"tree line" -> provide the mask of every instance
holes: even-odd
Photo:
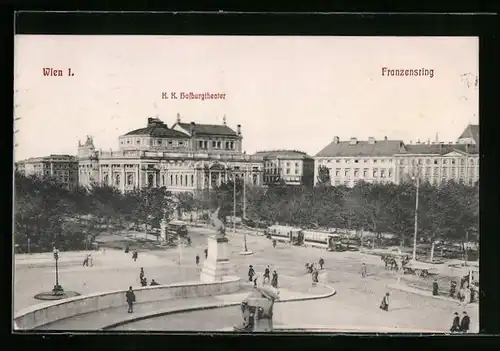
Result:
[[[415,211],[417,213],[418,233],[419,241],[432,244],[438,241],[445,243],[456,243],[477,242],[479,234],[478,228],[479,216],[479,183],[471,186],[459,182],[449,181],[436,186],[426,182],[419,183],[418,210],[416,211],[416,183],[409,179],[401,184],[360,182],[351,188],[346,186],[331,186],[328,175],[319,173],[319,185],[314,187],[277,185],[265,188],[246,185],[245,198],[245,216],[247,220],[264,222],[268,225],[276,223],[310,229],[319,228],[325,229],[330,228],[372,232],[379,240],[384,232],[392,234],[404,245],[410,244],[413,238],[415,222]],[[234,197],[234,185],[231,181],[218,187],[209,193],[191,195],[189,210],[221,207],[220,215],[221,219],[233,215],[233,201],[236,197],[236,217],[243,216],[243,182],[236,178],[236,191]]]
[[[89,187],[79,187],[69,190],[65,188],[56,180],[49,177],[29,176],[16,172],[14,186],[14,241],[18,252],[44,252],[51,251],[54,246],[62,250],[76,250],[90,248],[96,237],[103,232],[111,232],[122,229],[133,227],[160,228],[160,223],[165,213],[168,218],[172,215],[175,207],[175,201],[171,193],[165,188],[147,188],[133,191],[122,194],[115,188],[105,185],[96,185]]]

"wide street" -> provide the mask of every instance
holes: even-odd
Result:
[[[317,262],[321,256],[325,261],[325,269],[320,276],[320,280],[334,287],[337,292],[335,296],[325,299],[277,304],[275,308],[276,324],[284,324],[354,328],[359,327],[364,332],[379,328],[397,328],[448,332],[454,311],[461,313],[465,309],[471,317],[471,332],[478,332],[478,304],[462,307],[456,302],[391,289],[389,285],[397,284],[397,276],[392,272],[385,271],[381,258],[354,252],[328,252],[314,248],[295,247],[281,243],[274,249],[270,240],[263,237],[247,235],[248,248],[254,254],[247,256],[237,254],[243,250],[243,234],[234,234],[227,228],[231,255],[230,261],[236,275],[245,278],[250,263],[254,266],[258,274],[262,274],[265,265],[269,265],[282,276],[300,277],[293,289],[306,292],[313,288],[306,282],[311,279],[304,271],[305,262]],[[59,276],[60,284],[66,289],[85,294],[102,291],[126,289],[130,285],[138,287],[139,268],[143,266],[148,280],[154,279],[162,284],[198,280],[204,257],[203,250],[206,246],[206,235],[212,231],[202,228],[190,228],[193,247],[184,248],[180,251],[176,249],[155,250],[147,252],[139,252],[139,259],[135,262],[123,251],[107,249],[105,253],[94,253],[94,267],[81,267],[85,253],[61,253]],[[36,254],[29,259],[16,258],[15,279],[15,311],[42,302],[32,298],[37,292],[50,291],[54,284],[54,262],[49,259],[39,268],[35,261]],[[165,316],[155,325],[153,319],[122,327],[122,329],[138,328],[151,330],[188,329],[207,330],[205,315],[213,319],[222,319],[235,313],[223,309],[210,311],[193,312],[193,318],[189,318],[189,314]],[[378,309],[381,299],[386,292],[391,292],[389,312]],[[362,261],[368,265],[368,277],[361,279],[360,270]],[[200,266],[196,268],[195,259],[197,253],[200,257]],[[292,283],[283,279],[285,285]]]

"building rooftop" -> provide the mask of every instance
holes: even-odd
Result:
[[[478,146],[474,145],[459,144],[455,143],[450,144],[440,143],[428,144],[422,143],[420,144],[408,144],[397,154],[425,154],[444,155],[454,151],[465,152],[471,154],[478,154]]]
[[[257,156],[261,156],[264,158],[283,158],[304,159],[311,159],[311,157],[304,152],[296,150],[269,150],[265,151],[259,151],[254,154]]]
[[[129,132],[125,134],[125,136],[136,135],[148,135],[154,137],[158,137],[162,138],[166,137],[179,138],[186,138],[185,134],[176,130],[171,129],[162,121],[157,118],[148,118],[148,122],[146,127],[137,129]]]
[[[468,138],[472,138],[475,141],[476,145],[479,145],[479,125],[475,125],[469,124],[466,128],[462,133],[458,139]]]
[[[31,163],[42,162],[63,161],[72,161],[76,162],[76,157],[71,155],[63,154],[52,154],[48,156],[34,157],[33,157],[23,160],[18,161],[15,163]]]
[[[316,157],[348,157],[361,156],[359,157],[368,156],[366,157],[376,156],[380,157],[389,156],[399,153],[404,144],[402,140],[387,140],[386,138],[383,140],[376,140],[372,137],[367,141],[360,141],[355,138],[352,138],[348,141],[341,141],[335,136],[333,141],[319,152],[316,155]]]
[[[173,127],[177,125],[186,130],[190,132],[192,124],[194,127],[193,131],[198,135],[210,135],[233,136],[238,136],[237,132],[230,128],[226,125],[202,124],[180,123],[176,123]]]

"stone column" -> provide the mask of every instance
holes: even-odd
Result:
[[[121,192],[124,193],[125,191],[126,177],[125,168],[125,164],[122,164],[121,167],[121,179]]]
[[[213,172],[209,171],[208,187],[208,189],[211,189],[212,185],[212,176],[211,178],[212,173]]]

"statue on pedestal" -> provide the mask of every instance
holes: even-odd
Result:
[[[225,234],[225,228],[223,223],[218,217],[218,215],[220,208],[219,208],[210,216],[211,222],[211,226],[215,231],[215,235],[208,236],[208,253],[201,272],[200,279],[203,281],[207,282],[222,281],[224,276],[228,276],[230,271],[229,260],[229,255],[228,240]]]

